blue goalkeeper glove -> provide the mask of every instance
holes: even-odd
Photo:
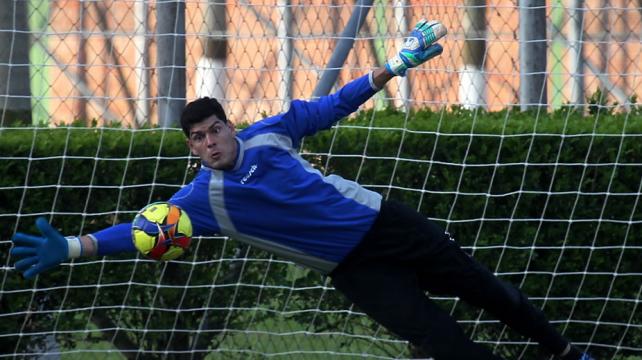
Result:
[[[11,257],[16,258],[15,268],[23,273],[24,278],[31,278],[46,270],[58,265],[64,261],[70,258],[79,256],[81,252],[81,245],[79,237],[64,237],[49,224],[43,217],[36,219],[36,224],[43,236],[34,236],[22,233],[16,233],[12,239],[14,246],[11,250]]]
[[[446,26],[437,21],[431,21],[421,20],[416,25],[413,30],[405,41],[400,52],[391,59],[386,62],[385,66],[386,70],[392,75],[405,76],[407,69],[415,67],[439,55],[443,52],[442,46],[434,43],[447,34]]]

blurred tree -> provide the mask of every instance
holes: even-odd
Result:
[[[22,124],[31,124],[31,116],[30,81],[23,81],[30,78],[29,71],[29,43],[29,30],[27,18],[27,1],[12,1],[4,3],[0,10],[0,107],[1,111],[0,118],[0,126],[8,125],[15,122]]]

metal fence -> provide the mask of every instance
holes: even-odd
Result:
[[[394,53],[409,30],[421,18],[441,20],[450,30],[443,42],[445,54],[391,84],[368,106],[427,107],[438,108],[459,105],[497,110],[512,106],[524,108],[545,106],[549,110],[568,104],[584,107],[590,99],[626,112],[641,94],[640,67],[642,1],[623,0],[509,1],[375,1],[321,0],[310,2],[284,0],[262,1],[239,0],[161,1],[18,0],[4,3],[0,11],[0,121],[7,126],[11,111],[28,111],[34,123],[66,123],[76,120],[101,124],[116,121],[135,127],[147,124],[173,125],[184,102],[205,95],[222,99],[232,121],[251,122],[286,108],[291,98],[311,98],[339,43],[346,39],[352,50],[340,64],[335,88],[385,62]],[[350,25],[356,24],[354,36],[350,36]]]

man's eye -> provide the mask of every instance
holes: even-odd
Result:
[[[203,137],[200,135],[195,135],[192,137],[193,141],[201,141]]]

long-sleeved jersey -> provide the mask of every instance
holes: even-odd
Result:
[[[230,170],[216,170],[203,166],[193,181],[174,194],[169,201],[185,210],[190,216],[195,236],[218,234],[226,235],[324,273],[330,273],[362,239],[371,227],[378,214],[382,198],[379,194],[364,188],[358,184],[335,175],[324,176],[299,155],[297,149],[303,137],[331,127],[337,121],[353,112],[376,92],[370,76],[364,76],[347,84],[336,93],[311,102],[294,100],[287,112],[260,121],[237,133],[238,152],[234,167]],[[92,234],[97,239],[99,255],[134,250],[131,240],[131,224],[121,224]]]

